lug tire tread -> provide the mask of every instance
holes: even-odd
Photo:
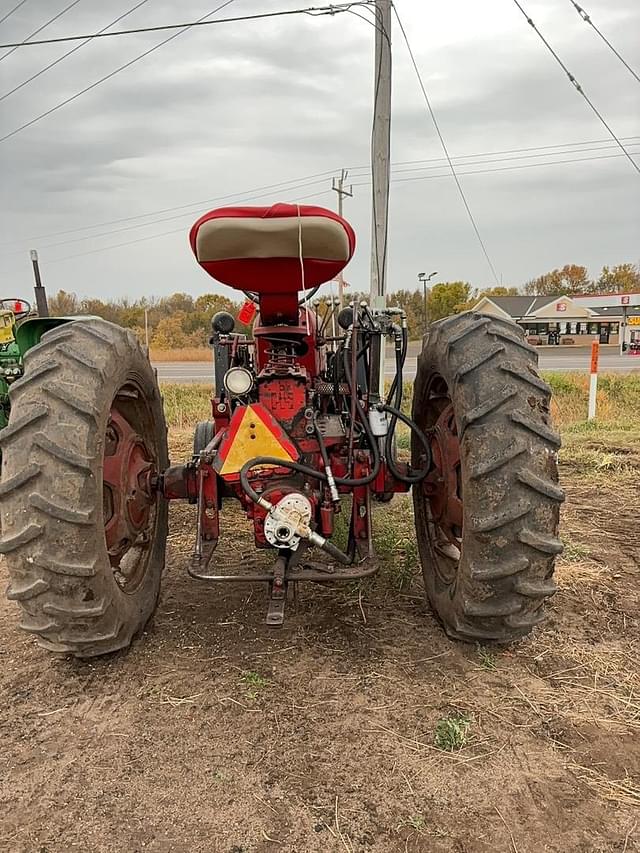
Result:
[[[426,390],[430,376],[436,372],[446,380],[452,399],[460,441],[464,510],[462,551],[455,581],[449,584],[436,572],[428,536],[428,504],[419,486],[413,489],[419,551],[429,601],[451,637],[472,642],[491,640],[506,643],[521,638],[544,619],[544,602],[557,591],[552,579],[555,558],[563,548],[558,536],[559,508],[565,494],[558,484],[557,459],[560,437],[549,422],[550,387],[537,374],[535,349],[526,343],[522,329],[510,321],[471,311],[434,323],[424,339],[414,388],[413,419],[426,428],[430,425]]]
[[[10,389],[12,408],[9,424],[0,434],[3,451],[0,491],[2,518],[0,553],[4,554],[11,578],[7,596],[23,609],[20,628],[33,634],[41,645],[51,651],[85,658],[124,649],[143,628],[157,605],[165,549],[167,509],[164,500],[156,504],[157,522],[150,563],[139,589],[127,594],[116,583],[107,554],[102,517],[102,456],[105,430],[111,402],[120,386],[131,379],[139,382],[152,413],[160,469],[168,465],[164,416],[153,370],[134,335],[104,320],[78,320],[46,332],[41,342],[26,353],[24,377]]]

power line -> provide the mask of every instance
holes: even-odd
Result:
[[[621,55],[606,37],[593,22],[587,12],[574,0],[568,0],[574,7],[582,20],[589,24],[611,50],[638,82],[640,82],[640,77]]]
[[[621,154],[600,155],[591,157],[577,158],[540,163],[533,163],[487,169],[470,170],[458,173],[462,176],[508,171],[533,168],[539,168],[547,166],[571,164],[576,163],[619,158],[626,155]],[[392,182],[396,183],[403,182],[412,182],[432,179],[449,177],[450,173],[447,172],[435,175],[412,176],[404,178],[392,178]],[[354,188],[365,184],[353,183]]]
[[[500,280],[495,267],[491,259],[476,222],[457,174],[434,112],[406,32],[396,6],[394,5],[395,14],[403,36],[429,112],[451,172],[476,236],[486,260],[492,272],[497,285],[499,285]]]
[[[0,25],[6,20],[23,5],[28,0],[22,0],[1,18],[0,19]]]
[[[274,191],[273,186],[269,192],[247,196],[247,192],[196,203],[183,207],[199,207],[196,211],[189,210],[178,214],[146,222],[138,223],[96,234],[90,234],[84,236],[42,245],[42,248],[50,248],[84,241],[90,239],[96,239],[115,234],[139,229],[193,215],[212,203],[220,200],[233,198],[233,204],[243,204],[272,196]],[[482,160],[461,164],[463,168],[474,166],[497,164],[523,158],[516,157],[493,160]],[[397,169],[393,171],[394,175],[416,172],[431,171],[442,167],[442,159],[439,165],[424,167],[414,167],[407,169]],[[281,185],[277,191],[285,191],[290,192],[323,183],[321,179],[286,187]],[[597,157],[588,157],[575,160],[556,161],[551,163],[531,164],[535,165],[553,165],[564,162],[579,162],[590,160],[601,159]],[[588,153],[594,150],[610,150],[612,149],[595,148],[564,152],[565,154],[578,153]],[[543,156],[554,156],[553,155],[527,155],[528,157]],[[462,173],[465,174],[477,174],[478,171]],[[19,254],[20,250],[9,254]],[[356,178],[365,176],[358,174]],[[422,179],[415,175],[416,180]],[[500,171],[496,169],[487,171]]]
[[[566,154],[575,154],[590,153],[600,151],[604,151],[617,150],[617,146],[610,144],[587,148],[578,148],[571,150],[547,152],[536,154],[525,154],[494,159],[476,159],[470,162],[461,162],[459,158],[451,158],[455,161],[458,168],[464,168],[469,166],[488,165],[505,162],[529,159],[546,158]],[[408,165],[409,169],[395,169],[395,174],[404,172],[421,171],[427,171],[439,168],[443,165],[443,158],[427,161],[408,161],[404,163],[393,165]],[[418,165],[423,162],[432,162],[437,165],[425,166]],[[547,165],[544,162],[540,165]]]
[[[13,47],[0,57],[0,62],[16,51],[21,46],[27,44],[32,37],[47,27],[52,23],[60,18],[68,11],[80,2],[82,0],[74,0],[69,5],[31,33],[23,42],[8,46]],[[0,46],[1,49],[6,46]]]
[[[127,68],[131,66],[174,39],[188,31],[186,29],[182,29],[150,48],[83,89],[27,122],[0,138],[1,143],[14,136],[23,130],[31,126],[54,112],[70,103]],[[203,16],[198,20],[202,21],[236,1],[234,0],[227,0]]]
[[[40,248],[50,248],[73,243],[80,242],[90,239],[97,239],[114,234],[121,233],[187,217],[194,216],[201,211],[190,211],[156,220],[130,225],[120,228],[96,234],[85,235],[85,236],[43,245]],[[270,192],[239,199],[237,195],[233,196],[233,205],[240,205],[272,195],[273,189]],[[294,191],[317,185],[324,182],[317,180],[286,188],[288,192]]]
[[[548,162],[524,164],[503,167],[482,169],[471,169],[467,167],[479,164],[469,163],[462,167],[467,169],[458,173],[462,176],[484,174],[556,165],[561,165],[620,158],[623,154],[617,153],[608,155],[566,159]],[[42,249],[55,248],[90,239],[100,239],[104,237],[154,225],[184,217],[197,215],[200,211],[192,211],[175,216],[143,223],[98,234],[87,235],[80,238],[43,245]],[[131,245],[141,242],[170,234],[183,232],[183,227],[172,230],[146,236],[122,243],[98,248],[56,260],[64,260],[123,246]],[[439,174],[421,175],[409,175],[405,177],[392,177],[392,183],[413,183],[420,181],[451,177],[448,171]],[[261,195],[240,199],[235,198],[235,204],[242,204],[260,199]],[[325,195],[329,189],[295,199],[299,201]],[[372,182],[370,179],[354,183],[353,187],[370,186]],[[292,191],[320,182],[315,182],[287,188]],[[21,254],[23,250],[19,250],[6,255]],[[29,238],[29,242],[36,240],[44,238]],[[399,174],[404,174],[406,170],[400,170]],[[429,167],[433,169],[443,167]],[[357,177],[366,177],[365,174]],[[501,161],[492,161],[496,163]]]
[[[90,38],[74,47],[52,62],[16,86],[8,92],[0,96],[0,102],[31,82],[55,66],[74,53],[78,51],[93,39]],[[98,32],[102,33],[121,20],[127,17],[150,0],[141,0],[137,4],[127,11],[119,16],[104,27]]]
[[[235,203],[244,203],[260,197],[257,193],[291,191],[323,182],[320,180],[336,173],[331,169],[230,194],[198,200],[188,203],[60,231],[24,238],[25,243],[43,240],[131,222],[149,217],[180,211],[186,212],[176,216],[145,222],[97,235],[90,234],[79,239],[89,239],[169,221],[192,214],[191,208],[201,208],[218,202],[231,201]],[[456,156],[451,158],[461,168],[486,164],[495,164],[513,160],[560,156],[610,150],[615,144],[606,139],[533,147],[510,149]],[[413,166],[409,169],[394,168],[394,174],[433,170],[442,166],[446,158],[425,159],[393,162],[392,167]],[[368,165],[349,167],[350,174],[368,169]],[[640,136],[623,138],[632,144],[639,144]],[[45,248],[77,241],[72,240],[49,244]],[[480,157],[494,157],[499,159],[482,161]],[[499,157],[505,154],[522,154],[515,157]],[[433,163],[437,165],[421,167],[422,163]],[[14,240],[1,245],[15,245]],[[544,162],[536,165],[556,165]],[[7,254],[18,254],[22,249]],[[570,163],[581,161],[556,161]],[[599,159],[587,157],[581,160]],[[365,176],[355,174],[356,179]],[[543,151],[547,153],[527,153]],[[556,149],[574,149],[560,151]],[[477,162],[462,162],[471,160]]]
[[[200,200],[177,206],[152,211],[142,214],[111,220],[71,229],[51,233],[43,235],[28,237],[29,242],[47,239],[52,237],[75,233],[86,230],[132,221],[138,219],[189,208],[202,206],[228,200],[235,201],[240,196],[250,196],[254,198],[254,194],[266,190],[285,190],[290,191],[299,187],[291,187],[286,185],[295,184],[313,178],[331,176],[335,170],[326,170],[326,171],[305,176],[299,178],[259,187],[217,197]],[[302,184],[306,186],[311,184]]]
[[[546,47],[563,70],[576,90],[580,93],[592,110],[611,136],[616,142],[635,170],[640,174],[640,167],[633,159],[620,140],[587,95],[580,84],[561,59],[558,54],[543,35],[534,22],[523,8],[518,0],[512,0],[515,4]]]
[[[372,0],[354,0],[352,2],[341,4],[279,11],[219,19],[214,21],[207,21],[200,17],[197,21],[124,30],[107,33],[102,32],[17,43],[0,44],[0,49],[52,44],[96,38],[108,38],[118,36],[156,32],[171,30],[180,30],[209,25],[258,20],[268,18],[282,17],[303,14],[315,16],[326,15],[334,15],[348,11],[355,6],[369,6]]]
[[[183,232],[183,228],[179,228],[156,234],[147,236],[126,242],[98,248],[84,252],[60,258],[52,259],[46,263],[53,264],[64,261],[123,247],[136,244],[166,236]],[[315,198],[324,195],[331,190],[327,189],[324,191],[297,198],[295,202],[303,201],[311,198]]]
[[[504,154],[514,154],[533,151],[543,151],[548,150],[552,153],[551,149],[566,148],[575,148],[578,150],[596,150],[587,148],[579,149],[578,146],[594,146],[603,143],[607,143],[611,145],[610,139],[599,139],[595,140],[586,140],[579,142],[567,143],[502,150],[490,152],[485,151],[467,155],[458,155],[452,158],[457,161],[484,156],[496,156]],[[417,164],[427,162],[435,162],[444,158],[434,158],[406,161],[397,161],[391,165],[408,165],[413,163]],[[620,137],[624,141],[629,141],[634,145],[636,140],[640,140],[640,136]],[[366,168],[364,167],[351,167],[353,169]],[[544,156],[542,155],[530,155],[533,156]]]

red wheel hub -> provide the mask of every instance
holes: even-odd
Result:
[[[135,544],[147,543],[151,508],[156,500],[152,487],[152,479],[155,473],[154,463],[142,437],[134,430],[123,415],[113,406],[110,416],[105,438],[103,477],[104,498],[105,537],[112,566],[117,567],[124,554]]]
[[[431,431],[431,442],[433,469],[423,482],[423,490],[429,501],[433,521],[450,543],[458,547],[460,542],[463,522],[463,504],[460,492],[460,446],[454,414],[453,405],[449,404],[443,410]]]

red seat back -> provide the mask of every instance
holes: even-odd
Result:
[[[190,233],[190,244],[198,262],[207,273],[219,281],[237,289],[265,294],[290,293],[309,289],[332,279],[347,265],[355,250],[355,233],[348,222],[330,210],[315,206],[291,204],[277,204],[271,207],[230,207],[213,210],[201,217],[193,226]]]

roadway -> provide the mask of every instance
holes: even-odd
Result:
[[[568,372],[589,372],[590,351],[586,349],[564,349],[552,347],[539,349],[539,366],[541,370]],[[213,373],[212,364],[207,362],[160,362],[153,365],[157,368],[159,381],[184,384],[212,382]],[[617,348],[612,347],[610,352],[603,348],[600,353],[599,370],[603,372],[627,373],[632,372],[640,372],[640,356],[619,355]],[[416,377],[416,358],[420,343],[414,342],[410,345],[403,378],[410,380]],[[387,358],[385,365],[385,375],[394,376],[395,364],[392,358]]]

